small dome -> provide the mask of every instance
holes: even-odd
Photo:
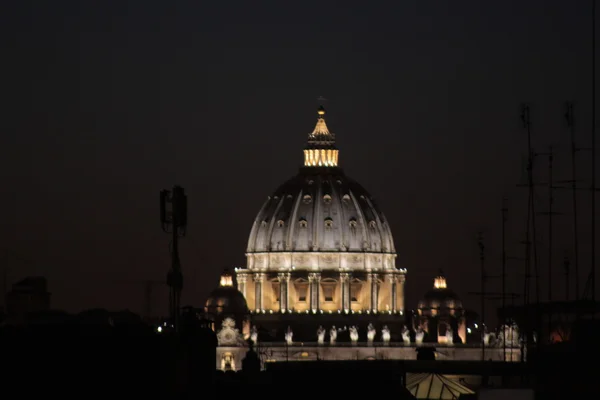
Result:
[[[220,281],[220,286],[211,292],[205,303],[204,313],[215,315],[244,315],[249,313],[246,301],[242,293],[234,287],[231,274],[226,270],[222,275]]]

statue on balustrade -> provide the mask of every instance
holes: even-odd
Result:
[[[367,330],[368,330],[367,335],[369,345],[370,344],[372,344],[375,338],[376,334],[376,330],[372,324],[373,323],[369,323]]]
[[[254,345],[257,345],[258,343],[258,331],[255,325],[251,329],[250,339]]]
[[[510,325],[503,325],[500,329],[498,336],[498,344],[501,348],[505,343],[507,347],[515,347],[515,348],[520,346],[520,335],[519,330],[517,325],[514,322]],[[535,344],[536,337],[534,335],[533,339]]]
[[[410,345],[411,340],[410,339],[410,332],[408,328],[404,325],[401,333],[404,345]]]
[[[317,330],[317,336],[319,346],[324,344],[325,336],[325,329],[321,326],[319,326]]]
[[[352,326],[349,328],[350,338],[353,344],[357,344],[355,343],[357,342],[359,337],[358,332],[358,330],[356,326]]]
[[[388,345],[390,341],[391,337],[391,333],[387,325],[384,325],[382,329],[382,340],[386,346],[387,345]]]
[[[483,342],[484,346],[493,346],[497,343],[501,343],[497,339],[496,334],[493,332],[489,332],[486,325],[485,327],[484,325],[483,334]]]
[[[293,332],[290,326],[288,326],[287,331],[285,334],[285,340],[288,345],[292,345],[293,343]]]
[[[330,344],[333,345],[336,343],[337,335],[337,330],[335,326],[336,325],[333,325],[330,330]]]
[[[420,327],[419,327],[416,332],[415,339],[416,344],[418,344],[418,345],[423,343],[423,341],[425,334],[424,330]]]
[[[446,330],[445,336],[446,338],[446,344],[449,345],[453,345],[454,343],[454,337],[452,329],[448,326]]]

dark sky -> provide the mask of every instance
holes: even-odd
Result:
[[[398,253],[398,266],[407,268],[407,306],[414,306],[442,267],[450,284],[471,308],[479,308],[478,298],[467,292],[479,290],[477,230],[485,231],[488,273],[498,274],[501,197],[509,197],[509,256],[522,256],[526,190],[515,186],[522,183],[526,136],[519,119],[521,102],[531,103],[533,141],[537,151],[545,152],[550,144],[556,145],[555,174],[559,180],[570,179],[569,135],[563,120],[564,101],[575,100],[578,145],[589,148],[591,135],[591,0],[581,1],[344,1],[105,1],[15,1],[1,6],[2,65],[1,208],[5,210],[1,230],[2,265],[8,268],[10,282],[33,273],[48,276],[54,307],[75,310],[93,307],[142,309],[144,279],[164,280],[168,266],[168,238],[159,225],[158,191],[180,183],[189,195],[189,232],[180,245],[185,278],[183,303],[201,305],[223,269],[245,265],[244,250],[252,222],[266,196],[300,167],[305,140],[315,124],[316,97],[326,96],[329,128],[337,134],[341,166],[375,196],[391,223]],[[554,297],[564,296],[562,260],[566,250],[572,251],[570,191],[556,190],[556,209],[566,214],[555,218]],[[581,282],[589,270],[589,194],[581,191]],[[539,216],[540,260],[547,266],[547,217]],[[511,290],[521,290],[523,263],[509,262]],[[590,152],[578,153],[581,184],[589,186]],[[537,158],[538,181],[546,181],[547,157]],[[540,187],[536,205],[541,212],[547,208],[547,190]],[[157,288],[156,307],[164,311],[167,299],[165,288]],[[547,296],[546,266],[540,279],[543,299]],[[499,290],[499,279],[490,279],[490,290]]]

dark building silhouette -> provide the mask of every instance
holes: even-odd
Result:
[[[27,314],[50,310],[50,301],[51,295],[48,290],[47,285],[47,281],[45,277],[28,277],[12,285],[11,291],[7,294],[6,303],[7,313],[9,318],[17,320],[23,320]]]

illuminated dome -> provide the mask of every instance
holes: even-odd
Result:
[[[240,315],[240,316],[248,314],[248,308],[243,294],[234,287],[232,275],[226,270],[221,277],[219,287],[212,291],[206,301],[204,311],[209,315],[214,317],[219,316]]]
[[[369,193],[360,185],[344,175],[340,168],[308,168],[300,169],[299,174],[285,182],[267,199],[256,218],[249,238],[247,252],[251,253],[271,251],[319,251],[360,252],[367,251],[391,254],[395,252],[392,235],[386,219]]]
[[[397,268],[394,242],[388,221],[376,202],[365,188],[347,176],[339,165],[339,151],[336,146],[335,137],[326,124],[324,107],[317,109],[316,123],[303,150],[304,162],[296,174],[281,185],[266,199],[253,222],[246,249],[247,265],[243,268],[236,268],[237,283],[256,319],[259,313],[266,318],[273,313],[340,314],[372,315],[382,312],[394,318],[403,316],[404,306],[404,280],[406,269]],[[287,327],[282,325],[278,331],[282,336]]]
[[[448,289],[446,278],[441,270],[438,275],[434,279],[434,287],[425,294],[423,298],[419,303],[419,311],[423,313],[433,310],[438,312],[447,311],[451,313],[455,310],[462,310],[462,302],[456,293],[449,288]]]

